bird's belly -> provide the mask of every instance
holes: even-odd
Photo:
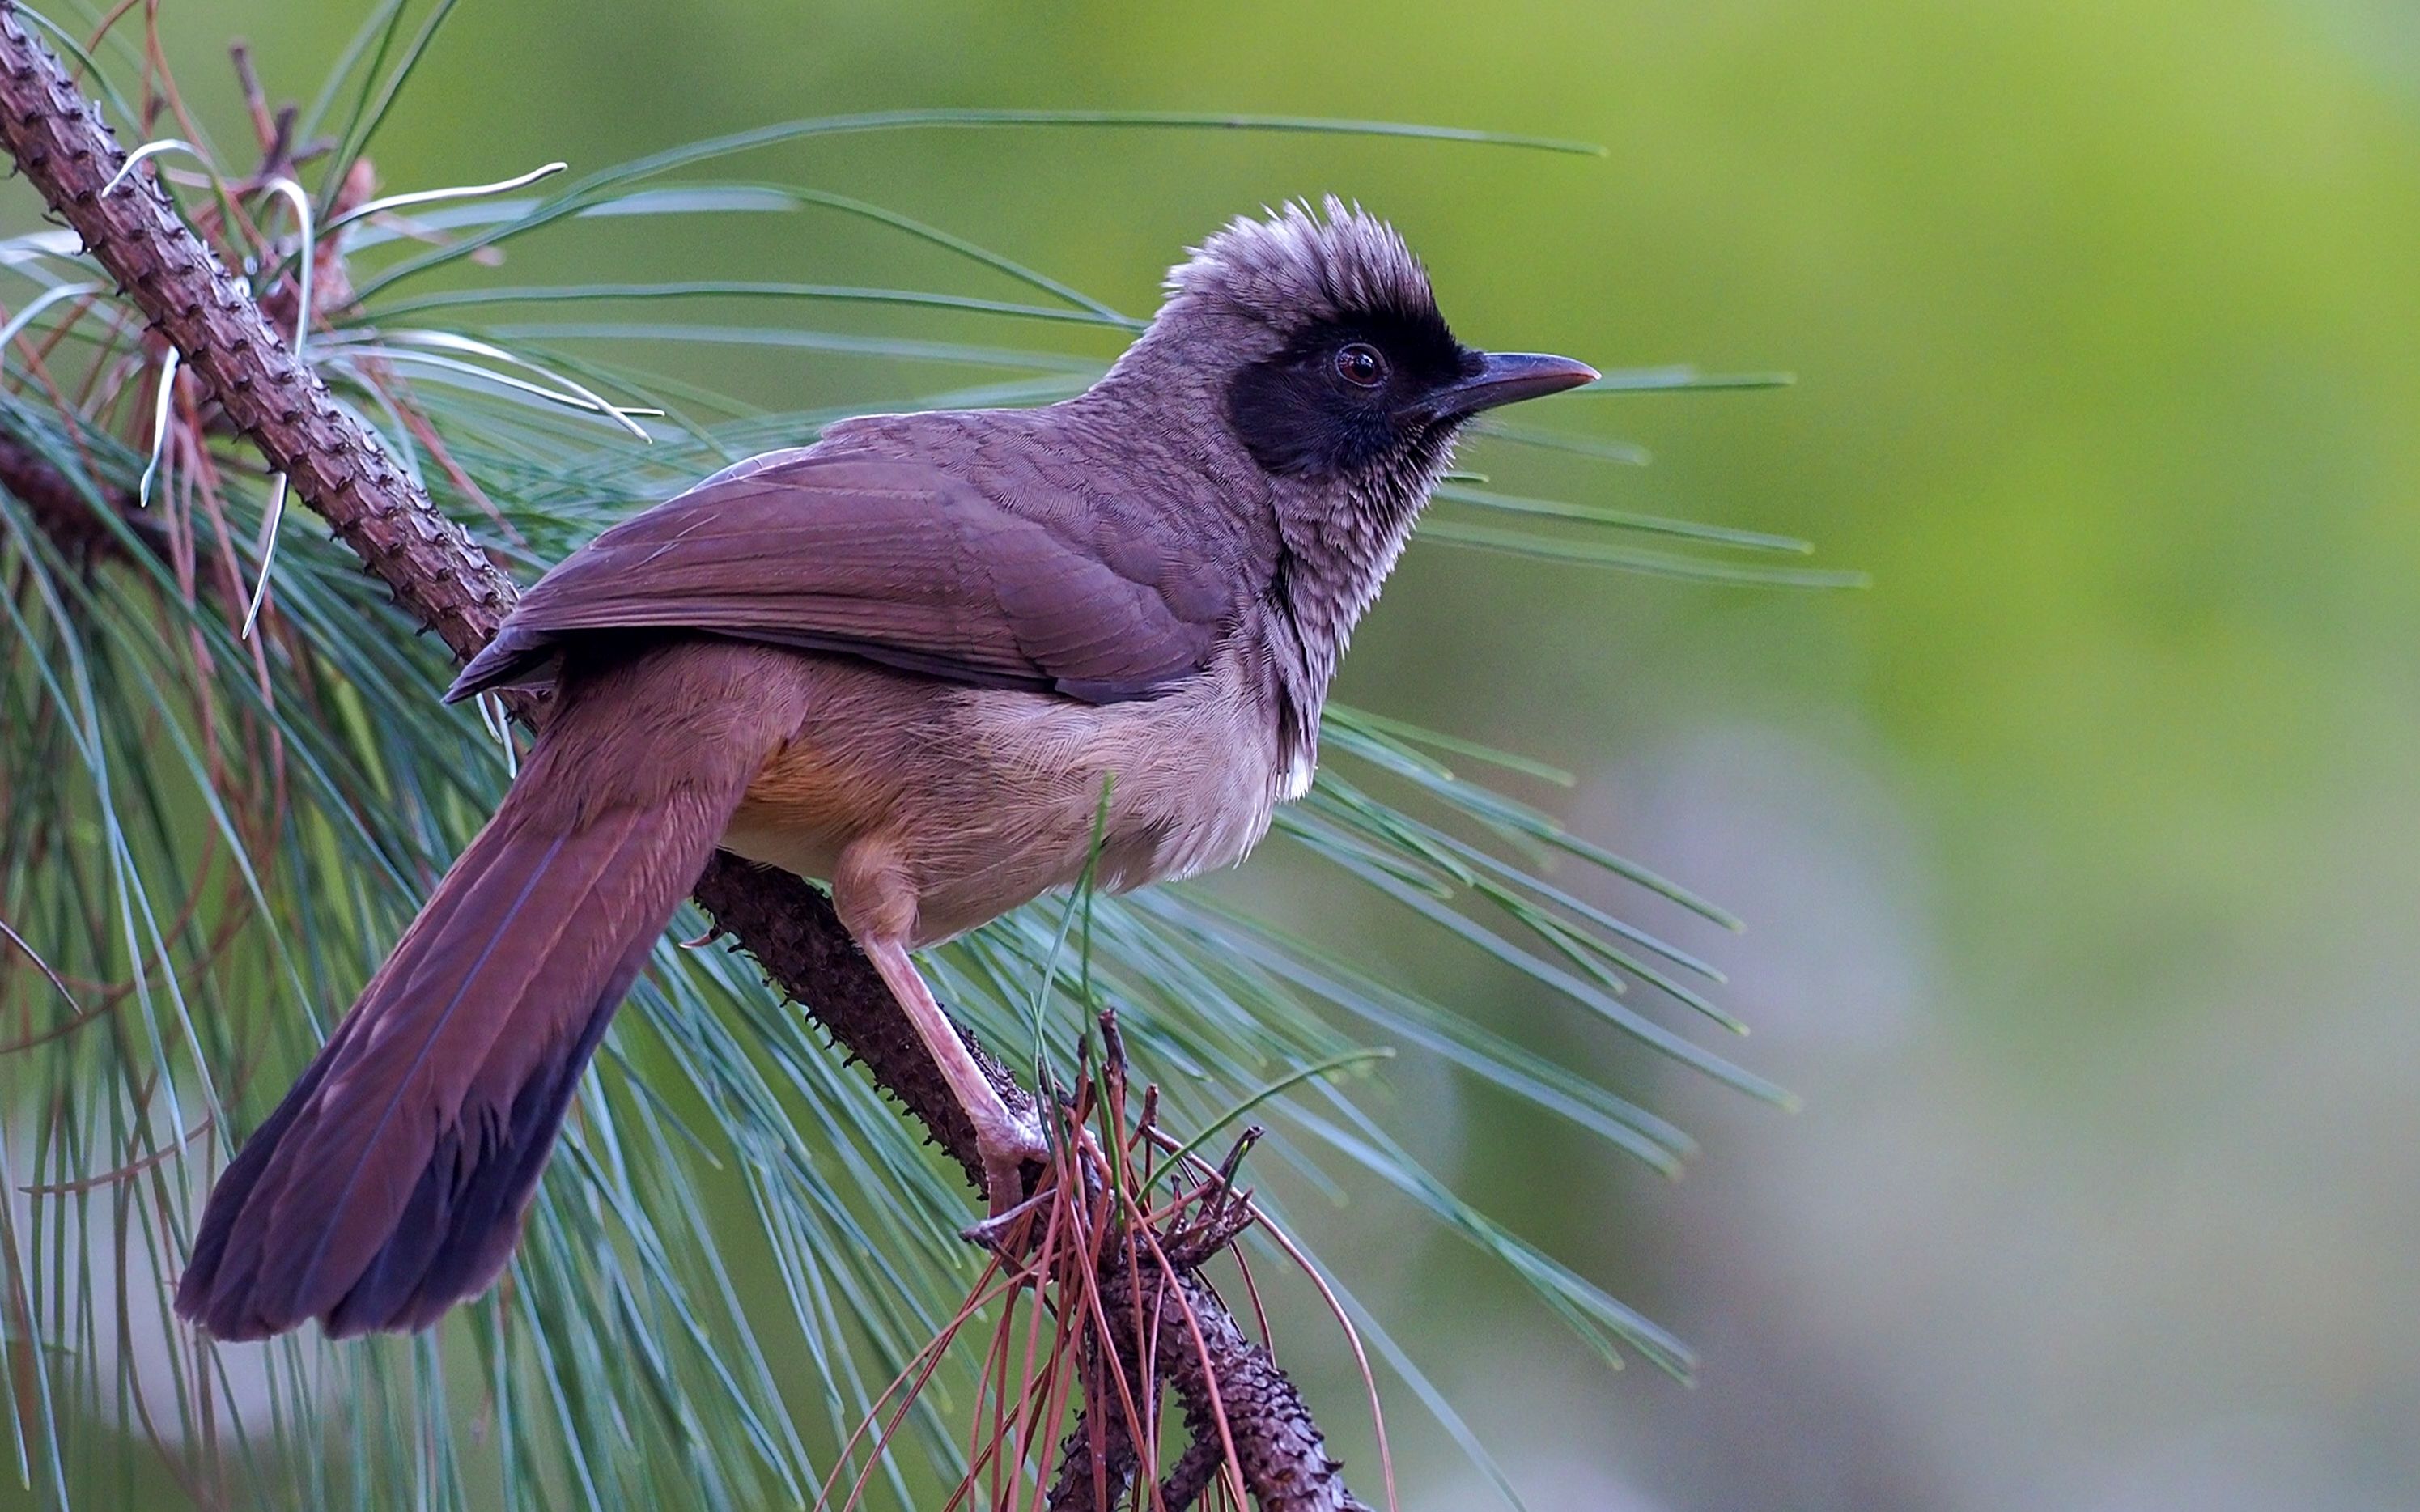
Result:
[[[811,877],[831,878],[850,845],[877,840],[899,857],[917,896],[916,943],[946,939],[1082,875],[1098,844],[1097,882],[1113,892],[1233,864],[1264,834],[1281,786],[1275,730],[1234,678],[1213,671],[1159,698],[1099,706],[1018,691],[936,688],[878,671],[836,665],[798,734],[765,764],[722,838],[727,850]]]
[[[812,747],[795,740],[775,752],[753,781],[721,837],[722,847],[749,859],[819,880],[831,877],[847,840],[878,825],[888,807],[853,773],[836,770]]]
[[[1274,736],[1216,676],[1162,697],[1099,707],[1011,692],[965,694],[964,748],[980,756],[961,768],[984,786],[946,811],[920,816],[923,866],[918,934],[943,939],[1055,887],[1075,883],[1091,865],[1096,884],[1112,893],[1226,865],[1240,860],[1265,833],[1278,794]]]

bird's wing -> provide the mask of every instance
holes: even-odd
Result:
[[[1149,696],[1205,666],[1233,604],[1214,564],[1120,531],[1114,540],[1071,501],[1026,501],[1014,512],[962,478],[923,462],[808,453],[783,454],[734,468],[602,534],[539,580],[447,694],[448,702],[527,678],[573,635],[617,629],[673,628],[844,654],[965,683],[1044,690],[1096,703]]]

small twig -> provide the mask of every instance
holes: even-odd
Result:
[[[158,517],[138,512],[132,494],[102,489],[99,509],[68,477],[38,451],[6,433],[0,433],[0,487],[27,506],[35,522],[71,562],[85,563],[115,554],[122,544],[104,511],[109,512],[151,552],[164,561],[170,557],[169,531]]]
[[[1166,1472],[1142,1487],[1155,1512],[1191,1507],[1224,1473],[1264,1512],[1367,1512],[1348,1489],[1303,1401],[1265,1348],[1249,1339],[1199,1268],[1229,1247],[1259,1217],[1249,1193],[1236,1187],[1237,1168],[1262,1131],[1247,1130],[1218,1167],[1200,1166],[1202,1179],[1155,1213],[1138,1208],[1133,1175],[1121,1164],[1103,1182],[1118,1232],[1085,1251],[1092,1274],[1060,1275],[1061,1296],[1079,1289],[1091,1313],[1081,1366],[1084,1408],[1062,1442],[1047,1504],[1055,1512],[1109,1512],[1148,1471],[1140,1444],[1153,1443],[1155,1405],[1163,1388],[1175,1394],[1184,1413],[1189,1446]],[[1075,1112],[1084,1111],[1097,1093],[1104,1146],[1113,1161],[1169,1137],[1147,1120],[1125,1131],[1127,1074],[1124,1043],[1112,1014],[1102,1016],[1103,1065],[1078,1083]],[[1146,1092],[1143,1112],[1155,1115],[1157,1100]]]
[[[247,42],[239,39],[229,43],[229,52],[240,92],[263,153],[265,176],[281,134],[268,104]]]

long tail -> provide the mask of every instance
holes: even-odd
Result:
[[[694,646],[667,647],[565,694],[565,706],[496,814],[450,870],[314,1063],[225,1171],[205,1209],[176,1309],[223,1340],[263,1338],[318,1316],[330,1335],[420,1328],[489,1286],[506,1264],[580,1075],[681,896],[693,885],[767,745],[728,713],[729,663],[749,652]]]

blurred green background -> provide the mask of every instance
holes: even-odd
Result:
[[[1737,1052],[1807,1099],[1794,1118],[1653,1065],[1456,956],[1391,948],[1402,915],[1350,902],[1337,920],[1409,978],[1461,994],[1680,1116],[1707,1152],[1669,1187],[1405,1060],[1397,1122],[1481,1202],[1699,1347],[1701,1384],[1602,1372],[1511,1281],[1381,1200],[1333,1214],[1324,1253],[1406,1333],[1537,1508],[2384,1507],[2420,1502],[2420,1027],[2414,646],[2420,593],[2420,11],[2394,0],[1921,4],[1906,0],[1183,6],[473,0],[451,23],[374,148],[390,189],[496,179],[559,156],[582,170],[701,135],[798,116],[907,104],[1086,105],[1324,114],[1524,131],[1604,143],[1602,161],[1465,147],[1209,132],[936,132],[832,139],[767,153],[766,175],[876,196],[1140,312],[1179,249],[1241,210],[1335,191],[1393,218],[1425,257],[1463,336],[1597,362],[1793,371],[1782,392],[1559,399],[1534,419],[1652,447],[1645,470],[1520,465],[1538,491],[1807,537],[1876,584],[1856,595],[1729,590],[1416,547],[1356,646],[1340,697],[1528,752],[1581,775],[1528,796],[1749,917],[1737,939],[1652,917],[1733,973],[1726,1002],[1759,1030]],[[603,278],[738,277],[972,288],[961,269],[837,218],[736,215],[708,232],[635,222],[515,244],[509,275]],[[196,108],[241,140],[220,48],[248,36],[273,95],[309,94],[360,16],[351,3],[217,0],[167,5],[162,25]],[[661,364],[773,407],[840,393],[837,358],[705,349]],[[1480,1505],[1485,1486],[1403,1393],[1390,1397],[1407,1508]],[[1291,1352],[1348,1459],[1370,1462],[1342,1352],[1321,1338]],[[1294,879],[1264,865],[1235,885],[1282,897]]]

